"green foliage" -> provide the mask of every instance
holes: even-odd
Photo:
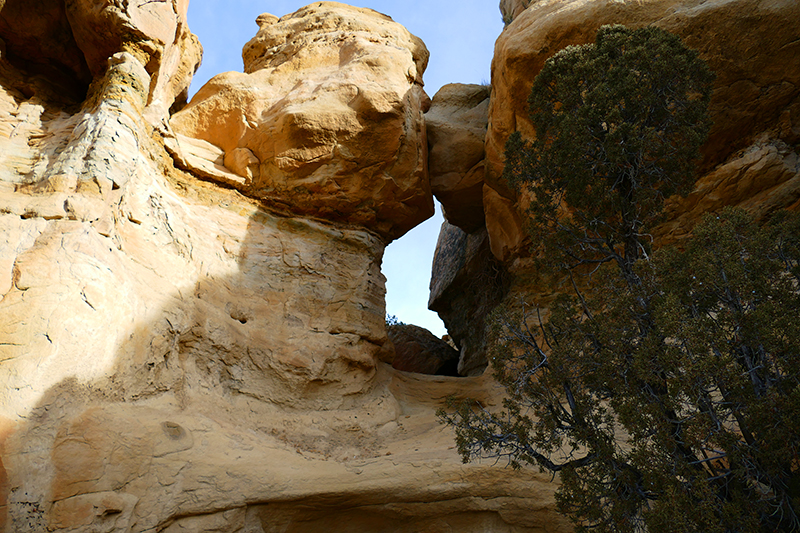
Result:
[[[686,193],[693,182],[692,168],[709,126],[706,111],[713,76],[693,51],[685,49],[676,37],[655,28],[632,30],[614,26],[599,29],[596,45],[569,48],[550,59],[535,82],[529,102],[538,139],[528,143],[514,135],[507,145],[506,179],[531,194],[531,232],[543,261],[573,282],[574,295],[561,295],[544,310],[522,306],[494,317],[491,360],[496,377],[508,393],[501,410],[488,411],[475,402],[453,402],[438,415],[455,429],[457,446],[465,462],[483,456],[505,457],[513,468],[531,464],[561,477],[557,500],[560,510],[573,517],[580,531],[621,532],[737,532],[800,531],[800,253],[800,215],[779,212],[761,229],[744,212],[730,209],[704,217],[683,249],[649,250],[647,232],[659,219],[666,196]],[[591,275],[575,283],[574,273],[586,273],[587,264]]]
[[[546,322],[523,308],[516,316],[497,316],[492,362],[496,376],[509,392],[502,411],[491,413],[465,401],[439,415],[456,429],[458,448],[465,461],[486,455],[506,457],[512,466],[531,464],[562,476],[557,496],[559,508],[573,517],[582,531],[717,532],[793,531],[800,527],[800,321],[800,269],[800,215],[781,214],[769,225],[759,229],[743,211],[728,209],[716,216],[707,215],[683,250],[663,249],[634,266],[640,283],[628,285],[613,266],[598,271],[588,292],[557,299]]]
[[[644,251],[643,231],[657,220],[665,198],[673,194],[686,194],[694,182],[694,164],[711,125],[706,113],[714,76],[695,52],[684,47],[677,36],[654,27],[631,30],[619,25],[599,28],[595,44],[568,47],[551,57],[535,80],[529,99],[530,117],[538,138],[528,143],[516,132],[506,145],[505,178],[510,184],[526,188],[531,194],[531,229],[534,242],[547,246],[543,255],[566,267],[616,260],[627,276],[631,265]]]
[[[385,318],[385,323],[387,327],[392,326],[406,325],[405,323],[398,319],[397,315],[387,314]]]

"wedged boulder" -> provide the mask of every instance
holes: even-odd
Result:
[[[428,162],[432,192],[442,205],[445,220],[469,233],[484,225],[483,189],[485,148],[484,143],[488,119],[490,87],[481,85],[449,84],[442,87],[432,99],[431,106],[425,115],[429,152]]]
[[[433,260],[428,307],[440,316],[453,340],[460,350],[458,373],[466,376],[477,375],[483,372],[487,365],[485,328],[488,315],[506,294],[508,283],[506,268],[492,255],[487,230],[483,228],[469,234],[445,221],[441,228]]]
[[[423,114],[430,102],[421,85],[429,53],[422,42],[386,15],[333,2],[317,2],[281,19],[265,13],[258,18],[259,32],[243,49],[245,73],[230,72],[216,76],[201,89],[186,108],[172,117],[170,122],[177,135],[173,151],[182,165],[210,178],[235,187],[249,197],[294,214],[367,227],[391,241],[434,214],[427,172],[427,149]],[[211,161],[197,149],[195,139],[214,145],[220,154]]]
[[[750,180],[746,194],[731,194],[734,189],[724,184],[736,182],[739,170],[736,161],[741,154],[761,158],[754,168],[771,166],[777,152],[792,160],[796,153],[797,133],[800,122],[798,107],[800,99],[800,4],[792,0],[759,1],[755,0],[674,0],[597,2],[586,0],[560,0],[534,3],[520,12],[518,2],[503,3],[515,17],[497,40],[492,67],[493,93],[489,113],[489,127],[486,141],[487,183],[496,193],[513,201],[515,196],[501,180],[504,144],[512,132],[517,131],[528,137],[535,135],[528,117],[527,98],[534,79],[548,57],[568,45],[592,42],[599,26],[612,23],[640,27],[652,24],[679,35],[688,47],[695,48],[717,74],[710,109],[713,125],[709,138],[702,150],[698,188],[688,200],[677,200],[669,209],[672,217],[684,221],[654,232],[676,238],[694,223],[698,196],[718,198],[704,206],[747,205],[747,197],[764,199],[761,211],[768,212],[797,203],[798,170],[773,173],[774,178]],[[525,250],[519,248],[502,256],[505,261]],[[774,146],[774,150],[762,150],[766,145]],[[496,234],[490,229],[490,238],[494,240]]]
[[[533,0],[500,0],[500,6],[499,6],[504,24],[507,25],[511,23],[518,16],[533,3]]]
[[[446,375],[457,375],[457,366],[460,353],[443,340],[437,337],[424,328],[410,324],[395,324],[387,326],[387,334],[395,350],[392,366],[398,370],[423,374]]]

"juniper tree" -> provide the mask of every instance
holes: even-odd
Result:
[[[773,225],[760,229],[740,211],[706,217],[684,249],[650,252],[647,232],[659,220],[665,197],[687,192],[694,180],[693,165],[709,127],[706,111],[713,77],[703,62],[674,36],[654,28],[635,30],[614,26],[599,29],[596,44],[567,48],[549,60],[535,81],[529,101],[537,138],[529,143],[514,135],[507,145],[506,178],[531,197],[530,226],[537,253],[562,274],[576,271],[592,275],[550,304],[546,321],[536,307],[496,318],[492,366],[508,394],[500,412],[490,412],[471,402],[453,403],[439,415],[455,428],[458,448],[465,461],[488,455],[506,457],[513,467],[531,464],[560,475],[559,508],[573,517],[580,529],[603,531],[681,531],[734,532],[792,530],[799,528],[800,356],[799,300],[800,221],[796,215],[776,215]]]
[[[750,532],[797,531],[800,527],[800,299],[800,215],[777,215],[771,224],[759,229],[742,211],[728,210],[705,217],[683,249],[661,249],[633,267],[639,283],[631,287],[615,268],[602,267],[593,277],[593,287],[580,296],[563,295],[552,305],[547,322],[524,308],[515,316],[504,316],[495,322],[497,340],[491,354],[496,377],[509,392],[501,412],[488,412],[467,401],[439,414],[455,427],[458,447],[465,461],[484,456],[506,457],[513,466],[531,464],[562,476],[557,495],[559,509],[575,518],[580,530],[672,532]],[[642,300],[647,302],[649,330],[641,330]]]
[[[714,76],[695,51],[685,47],[677,36],[651,26],[634,31],[618,25],[600,27],[594,44],[567,47],[550,58],[536,78],[528,100],[531,120],[536,132],[536,140],[525,142],[518,132],[512,135],[506,146],[505,180],[530,192],[530,225],[534,243],[542,244],[546,256],[555,258],[564,268],[614,261],[630,279],[632,265],[642,254],[647,244],[645,232],[661,215],[664,199],[674,194],[687,194],[694,182],[694,165],[710,126],[707,110]]]

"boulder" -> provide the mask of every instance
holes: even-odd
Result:
[[[460,375],[480,375],[487,365],[485,326],[489,314],[505,295],[509,280],[504,266],[492,256],[487,230],[483,228],[469,234],[445,221],[441,228],[433,260],[428,307],[439,314],[455,344],[461,349],[457,368]]]
[[[795,157],[800,115],[797,110],[800,96],[800,4],[792,0],[774,0],[767,2],[752,0],[692,0],[618,1],[561,0],[535,3],[520,12],[518,2],[503,3],[515,17],[498,39],[492,66],[493,93],[489,113],[489,126],[486,140],[487,184],[499,195],[515,202],[515,196],[502,181],[504,143],[515,130],[530,138],[535,134],[528,117],[527,98],[534,79],[548,57],[565,46],[592,42],[599,26],[613,23],[636,27],[652,24],[679,35],[688,47],[695,48],[717,74],[710,109],[713,125],[709,138],[702,150],[698,187],[687,200],[676,199],[668,210],[678,222],[668,222],[664,229],[655,229],[656,234],[677,238],[697,220],[696,215],[704,209],[732,205],[748,205],[748,199],[758,197],[766,201],[759,209],[764,213],[793,205],[798,201],[797,187],[798,173],[786,162],[787,170],[773,172],[770,179],[750,179],[746,194],[731,194],[733,189],[726,185],[737,181],[741,166],[736,160],[746,153],[748,160],[763,158],[747,168],[774,167],[778,158],[789,161]],[[523,247],[498,256],[506,260],[525,251]],[[492,245],[493,250],[507,250],[505,245]],[[710,202],[698,201],[699,196],[716,199]],[[502,226],[499,222],[487,222],[487,226]],[[521,233],[519,226],[510,233]]]
[[[429,152],[428,164],[432,192],[442,205],[445,220],[469,233],[479,228],[484,224],[483,192],[484,164],[484,143],[488,118],[490,87],[479,85],[449,84],[442,87],[432,99],[431,107],[425,115]]]
[[[500,0],[500,6],[499,6],[504,24],[507,25],[511,23],[518,16],[533,3],[533,0]]]
[[[426,329],[410,324],[394,324],[387,326],[387,334],[395,349],[395,355],[392,362],[393,369],[424,374],[447,375],[457,375],[457,366],[460,353],[445,341],[437,337]]]
[[[374,11],[331,2],[318,2],[280,19],[267,13],[258,17],[259,32],[243,49],[244,73],[229,72],[212,78],[182,111],[172,117],[170,123],[177,136],[173,152],[184,167],[231,186],[268,205],[294,214],[367,227],[387,240],[397,238],[433,214],[433,202],[428,182],[424,116],[430,101],[422,88],[422,77],[429,54],[422,41],[384,15]],[[197,139],[214,146],[219,155],[210,161],[207,150],[197,150]],[[240,160],[243,154],[248,164],[235,164]]]

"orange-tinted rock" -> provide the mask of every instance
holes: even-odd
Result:
[[[429,55],[423,43],[389,18],[369,9],[355,8],[332,2],[319,2],[279,19],[266,14],[259,17],[259,34],[244,47],[245,74],[229,72],[215,77],[198,92],[188,107],[172,117],[171,124],[177,134],[176,157],[188,168],[205,167],[201,172],[226,183],[237,182],[229,174],[239,175],[242,183],[233,185],[247,195],[292,213],[365,226],[389,239],[395,239],[434,213],[427,175],[427,153],[423,114],[429,102],[422,88],[422,75]],[[217,147],[223,154],[221,168],[210,169],[187,138],[199,139]],[[241,164],[228,167],[229,153],[246,148],[254,158],[245,173]]]
[[[729,205],[748,205],[745,196],[762,198],[768,202],[760,210],[769,211],[792,205],[800,199],[793,184],[797,171],[772,173],[774,178],[751,180],[747,195],[730,195],[730,188],[723,185],[737,179],[736,162],[739,152],[756,153],[766,144],[774,145],[777,152],[783,144],[793,154],[791,131],[798,126],[797,107],[800,90],[800,4],[792,0],[756,1],[659,0],[650,2],[625,1],[609,3],[580,0],[561,0],[556,2],[535,3],[523,11],[514,8],[515,18],[497,41],[493,63],[493,96],[490,108],[487,141],[487,184],[501,196],[513,199],[513,195],[501,181],[504,143],[512,132],[519,131],[529,137],[534,135],[527,113],[527,97],[534,79],[548,57],[567,45],[591,42],[599,25],[615,23],[636,27],[653,24],[679,35],[689,47],[697,49],[717,75],[710,110],[714,124],[708,141],[704,147],[701,175],[712,173],[715,177],[701,178],[692,197],[671,207],[672,216],[683,220],[679,225],[691,225],[687,212],[702,204],[704,209]],[[697,200],[698,194],[720,199],[705,203]],[[511,234],[522,232],[520,226],[511,230]],[[493,249],[506,249],[505,245],[493,245]],[[719,173],[733,172],[724,178]]]
[[[442,204],[445,219],[450,223],[470,233],[484,224],[483,196],[484,162],[484,141],[486,134],[490,87],[478,85],[450,84],[442,87],[432,99],[431,107],[425,116],[429,150],[429,169],[432,193]]]
[[[514,201],[503,196],[494,189],[488,185],[484,185],[483,192],[484,205],[486,217],[486,227],[492,253],[498,260],[505,262],[524,251],[523,245],[527,237],[524,225],[524,214],[519,213],[520,209]]]
[[[532,4],[533,0],[500,0],[500,9],[503,21],[507,25],[509,24],[526,9]]]

